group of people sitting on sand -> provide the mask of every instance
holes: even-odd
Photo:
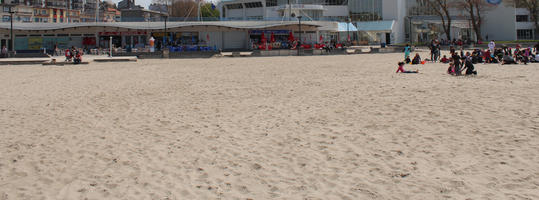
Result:
[[[500,63],[503,65],[512,64],[516,64],[539,63],[539,43],[534,46],[534,48],[529,47],[527,48],[523,48],[518,44],[514,49],[504,46],[501,48],[495,48],[493,40],[489,45],[489,49],[484,50],[476,49],[470,52],[466,52],[461,48],[460,52],[457,52],[454,48],[450,48],[450,53],[449,57],[445,55],[441,58],[435,55],[440,53],[439,45],[431,45],[431,51],[432,59],[428,59],[422,60],[419,54],[417,52],[412,60],[410,59],[411,47],[407,44],[404,49],[405,54],[405,58],[404,62],[399,62],[399,67],[397,72],[406,73],[416,73],[419,71],[407,71],[402,67],[406,64],[410,64],[415,65],[420,64],[424,64],[428,61],[436,62],[440,61],[442,63],[449,64],[447,71],[448,74],[459,76],[460,75],[477,75],[477,71],[475,69],[474,64],[481,63]]]
[[[74,47],[67,49],[65,51],[66,62],[72,62],[75,64],[79,64],[82,62],[82,58],[83,52],[81,49],[78,49]]]
[[[473,64],[482,63],[491,63],[512,64],[525,64],[533,62],[539,62],[539,42],[533,47],[523,48],[518,44],[514,49],[506,46],[505,45],[501,48],[496,48],[493,40],[489,44],[489,48],[485,50],[477,49],[473,50],[468,57],[471,57],[471,61]],[[450,59],[444,55],[440,60],[440,62],[445,63],[449,63]],[[452,55],[457,51],[451,47],[450,50],[450,55]],[[464,57],[463,50],[461,49],[460,57]],[[438,60],[432,60],[435,62]]]

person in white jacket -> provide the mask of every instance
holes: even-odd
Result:
[[[491,42],[490,40],[490,43],[488,45],[490,51],[493,52],[494,52],[495,48],[495,43],[493,39]]]

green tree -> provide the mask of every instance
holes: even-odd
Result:
[[[200,6],[201,11],[201,17],[209,19],[213,19],[212,18],[216,20],[219,19],[220,15],[220,14],[217,8],[213,8],[212,5],[212,3],[205,3]]]

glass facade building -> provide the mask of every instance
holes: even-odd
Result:
[[[349,14],[352,21],[373,21],[382,20],[382,1],[384,0],[349,0],[348,3]]]

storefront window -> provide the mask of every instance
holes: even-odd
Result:
[[[352,19],[352,21],[372,21],[381,20],[382,18],[382,0],[353,0],[348,2],[350,12],[350,16]]]

